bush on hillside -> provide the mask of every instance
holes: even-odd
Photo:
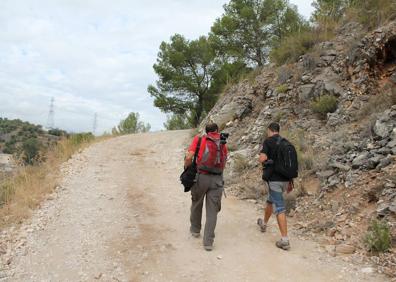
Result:
[[[22,153],[22,158],[25,164],[33,165],[39,158],[40,148],[40,144],[37,138],[30,138],[26,140],[25,140],[22,145],[23,155]]]
[[[385,252],[391,248],[391,237],[390,228],[387,222],[383,220],[379,221],[380,220],[373,220],[370,225],[367,233],[364,238],[364,242],[369,252]]]
[[[280,85],[275,89],[277,93],[286,93],[288,89],[288,86],[286,84],[282,84]]]
[[[353,0],[350,7],[347,12],[349,19],[359,21],[365,27],[370,30],[374,29],[388,22],[388,21],[396,19],[396,2],[393,0]]]
[[[76,146],[81,144],[90,142],[94,139],[94,135],[90,132],[86,133],[82,133],[72,134],[69,138],[71,144]]]
[[[324,40],[323,36],[315,31],[311,30],[292,34],[287,37],[276,47],[270,52],[270,57],[271,61],[276,63],[277,65],[281,65],[287,63],[293,63],[297,61],[299,57],[311,50],[314,45]]]
[[[326,94],[326,95],[321,96],[312,102],[311,105],[312,110],[316,113],[322,118],[324,119],[327,117],[327,113],[331,113],[335,111],[337,108],[337,103],[338,105],[337,99],[335,96]]]

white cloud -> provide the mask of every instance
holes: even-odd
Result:
[[[0,116],[18,118],[45,125],[51,96],[55,98],[55,123],[59,127],[75,131],[86,131],[92,129],[94,112],[98,113],[98,131],[108,130],[131,111],[140,112],[142,119],[152,124],[153,129],[160,129],[166,116],[153,106],[153,102],[146,90],[147,86],[157,80],[152,68],[157,56],[159,44],[175,33],[180,33],[191,39],[208,32],[213,21],[223,13],[222,6],[227,0],[166,0],[160,1],[148,0],[144,1],[128,0],[109,1],[105,0],[1,0],[0,8]],[[301,5],[306,2],[295,0],[296,4]]]

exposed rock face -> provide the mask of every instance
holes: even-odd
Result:
[[[0,172],[10,173],[11,172],[15,169],[16,165],[12,157],[12,155],[6,154],[0,154]]]
[[[358,229],[359,224],[367,228],[368,220],[377,217],[384,217],[390,224],[396,242],[396,106],[388,105],[385,110],[363,115],[365,107],[370,107],[371,97],[380,94],[382,85],[388,83],[396,83],[395,73],[396,69],[396,22],[393,22],[361,38],[362,30],[358,24],[351,23],[341,28],[334,41],[321,43],[313,53],[304,55],[294,64],[277,68],[273,65],[265,67],[254,81],[244,81],[228,90],[208,115],[202,126],[209,120],[217,121],[230,134],[229,145],[234,149],[226,175],[228,190],[243,198],[260,199],[264,192],[257,156],[265,136],[268,123],[272,121],[280,122],[282,129],[287,129],[287,137],[297,144],[298,150],[302,152],[300,165],[304,169],[296,183],[297,196],[300,192],[307,197],[297,198],[297,207],[292,214],[302,221],[313,221],[320,217],[334,223],[331,228],[324,225],[319,228],[309,224],[302,228],[304,232],[315,230],[330,236],[337,246],[332,248],[334,255],[341,254],[362,253],[364,248],[361,243],[361,236],[367,229]],[[336,96],[338,104],[336,112],[327,114],[326,120],[321,120],[312,112],[311,103],[314,99],[324,94]],[[311,192],[305,182],[314,178],[320,183],[319,191]],[[280,85],[287,90],[283,93],[276,93]],[[236,166],[237,158],[245,160]],[[375,209],[365,209],[374,204]]]

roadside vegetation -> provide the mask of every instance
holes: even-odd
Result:
[[[156,82],[148,87],[148,91],[154,99],[154,105],[170,115],[165,125],[166,129],[181,129],[196,127],[213,107],[219,97],[233,84],[245,79],[253,81],[261,68],[269,63],[280,65],[296,62],[301,55],[311,52],[316,44],[329,40],[336,35],[338,28],[348,22],[358,22],[367,30],[372,30],[385,23],[396,18],[396,2],[392,0],[313,0],[314,12],[310,19],[304,19],[298,12],[296,6],[291,4],[288,0],[230,0],[224,7],[224,13],[216,19],[207,35],[203,35],[196,39],[190,40],[179,34],[172,35],[169,42],[162,42],[160,46],[157,61],[153,66],[158,78]],[[281,92],[286,90],[280,87]]]
[[[45,130],[40,126],[17,120],[0,119],[0,135],[2,139],[0,143],[0,152],[12,154],[16,165],[12,172],[0,172],[0,227],[13,223],[17,223],[28,216],[31,210],[34,208],[53,191],[58,184],[58,178],[61,164],[67,160],[76,152],[95,140],[94,134],[88,133],[69,134],[64,131],[57,129]]]

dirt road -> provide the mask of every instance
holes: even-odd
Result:
[[[64,179],[59,190],[35,213],[30,221],[23,225],[16,240],[12,243],[13,255],[8,261],[7,271],[0,280],[11,281],[383,281],[382,277],[361,272],[361,267],[348,265],[319,251],[315,244],[291,238],[292,250],[287,252],[275,248],[274,243],[278,236],[275,222],[271,221],[269,233],[260,234],[254,224],[259,213],[253,204],[229,197],[223,201],[223,209],[219,216],[214,252],[203,251],[201,239],[192,238],[189,233],[189,212],[190,196],[183,193],[178,180],[186,141],[190,135],[186,130],[119,137],[95,144],[72,158],[64,167]]]

